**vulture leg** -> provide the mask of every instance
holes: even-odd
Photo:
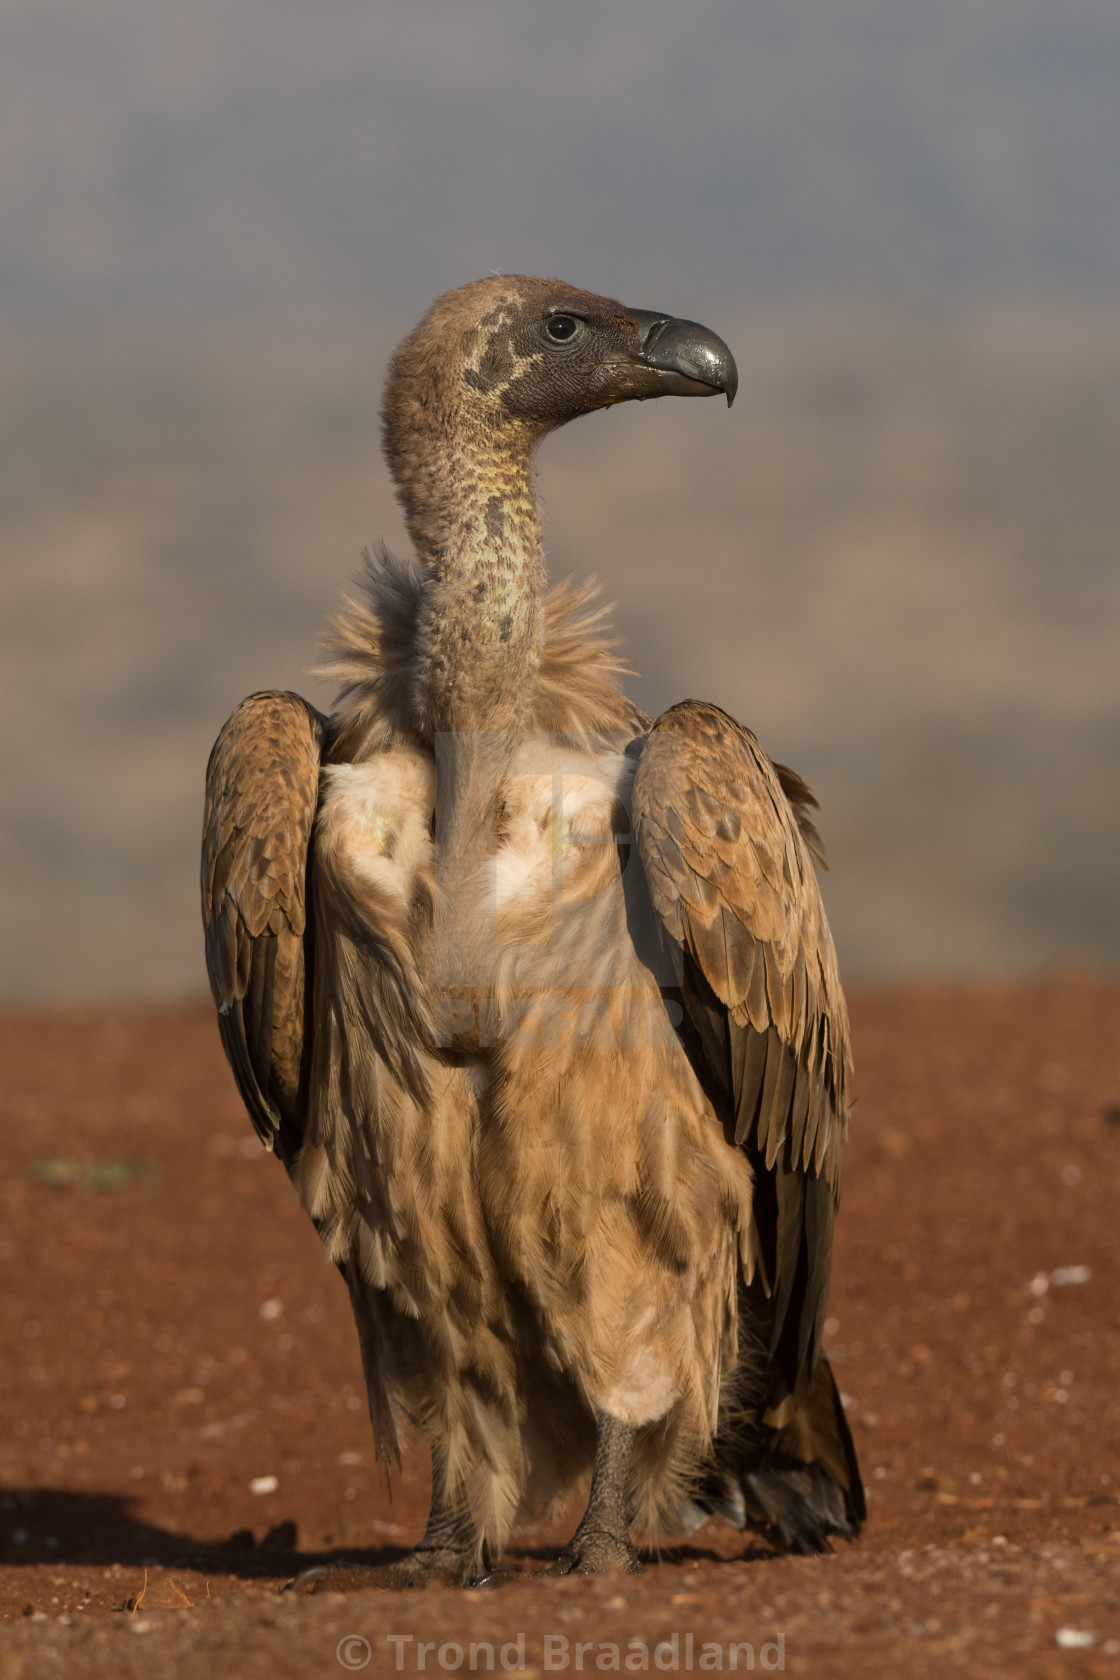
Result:
[[[489,1562],[480,1532],[468,1510],[448,1497],[441,1468],[433,1464],[433,1495],[426,1531],[414,1551],[393,1562],[381,1565],[345,1564],[315,1566],[304,1571],[283,1589],[302,1595],[333,1591],[346,1592],[378,1587],[399,1589],[424,1586],[432,1582],[466,1587],[485,1573]]]
[[[626,1485],[629,1465],[636,1429],[601,1412],[597,1420],[596,1446],[590,1494],[586,1510],[569,1544],[549,1573],[553,1575],[582,1574],[602,1574],[614,1569],[633,1574],[643,1573],[643,1568],[630,1537],[626,1506]]]

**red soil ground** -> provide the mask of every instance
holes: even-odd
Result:
[[[6,1015],[0,1032],[0,1673],[6,1677],[295,1676],[448,1672],[462,1650],[462,1672],[486,1670],[486,1641],[524,1673],[634,1671],[645,1643],[650,1672],[701,1671],[701,1657],[756,1670],[839,1677],[1120,1674],[1120,1327],[1120,983],[1075,976],[1029,986],[862,991],[852,999],[858,1083],[837,1249],[829,1343],[864,1465],[871,1515],[864,1535],[824,1559],[784,1559],[714,1523],[654,1560],[643,1578],[556,1581],[539,1578],[564,1531],[526,1527],[510,1551],[517,1580],[496,1589],[281,1599],[277,1585],[310,1560],[356,1553],[389,1558],[420,1532],[427,1500],[421,1455],[390,1494],[372,1455],[357,1350],[345,1295],[277,1165],[258,1151],[222,1060],[209,1008]]]

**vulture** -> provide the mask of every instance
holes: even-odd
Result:
[[[632,399],[736,393],[737,371],[728,346],[706,327],[533,276],[491,276],[441,295],[392,355],[382,404],[383,448],[416,553],[372,557],[329,634],[329,671],[341,689],[330,717],[291,692],[257,692],[235,708],[208,764],[202,871],[206,959],[224,1048],[256,1132],[279,1157],[351,1296],[377,1453],[389,1467],[416,1435],[431,1451],[431,1517],[415,1549],[395,1563],[310,1569],[296,1588],[477,1582],[493,1575],[518,1510],[588,1502],[553,1572],[640,1571],[632,1534],[686,1534],[713,1513],[792,1552],[813,1553],[857,1532],[866,1512],[856,1454],[822,1340],[850,1081],[849,1024],[813,863],[823,863],[810,789],[717,705],[688,699],[651,721],[629,701],[595,584],[548,583],[533,476],[535,450],[548,433],[583,414]]]

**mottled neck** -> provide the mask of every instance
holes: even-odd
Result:
[[[540,521],[531,479],[532,441],[511,425],[496,438],[463,426],[423,438],[423,471],[398,474],[409,530],[428,578],[419,626],[420,665],[418,675],[420,709],[431,730],[496,730],[518,728],[540,647],[540,603],[546,580],[540,537]]]

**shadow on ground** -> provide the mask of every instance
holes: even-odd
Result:
[[[240,1528],[218,1543],[146,1522],[133,1515],[132,1501],[115,1494],[74,1492],[66,1489],[20,1487],[0,1491],[0,1506],[10,1527],[0,1547],[0,1563],[7,1567],[61,1565],[101,1568],[112,1566],[188,1569],[203,1575],[232,1576],[245,1581],[289,1578],[310,1567],[342,1563],[389,1564],[407,1554],[406,1546],[344,1547],[299,1551],[297,1523],[288,1518],[274,1524],[258,1542],[250,1528]],[[641,1549],[644,1562],[681,1565],[727,1561],[726,1555],[709,1548],[685,1545]],[[510,1545],[502,1559],[519,1573],[535,1573],[555,1562],[560,1542],[550,1544]],[[741,1554],[742,1562],[760,1561],[776,1556],[770,1547],[748,1543]]]

